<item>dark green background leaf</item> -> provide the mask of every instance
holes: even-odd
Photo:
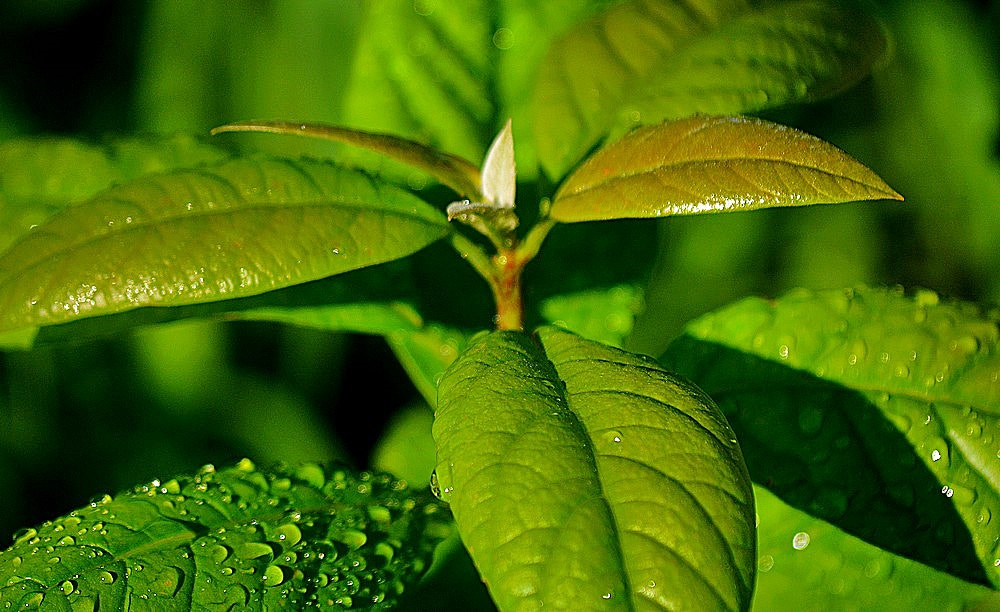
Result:
[[[66,210],[21,240],[0,257],[0,329],[7,330],[54,323],[152,305],[182,305],[252,295],[395,259],[409,254],[444,236],[449,229],[443,215],[412,195],[356,171],[320,162],[260,159],[235,161],[216,166],[148,177],[110,189],[88,202]]]
[[[748,10],[747,3],[736,0],[702,0],[682,3],[636,0],[624,2],[581,24],[553,45],[540,70],[534,101],[534,127],[543,165],[553,178],[559,178],[607,134],[619,135],[629,128],[688,116],[696,113],[737,114],[813,99],[840,91],[865,76],[887,47],[880,26],[869,17],[834,5],[811,2],[780,3],[763,9]]]
[[[352,607],[394,603],[427,569],[434,546],[452,532],[446,510],[427,493],[415,493],[387,474],[324,469],[314,463],[270,472],[260,471],[247,459],[235,467],[217,471],[208,465],[193,476],[155,481],[114,497],[104,496],[58,520],[17,532],[14,545],[0,555],[0,600],[20,608],[77,609],[82,606],[119,609],[144,604],[159,610],[232,609],[262,610],[282,606]]]
[[[662,362],[694,380],[720,403],[741,440],[752,477],[791,505],[882,548],[982,585],[1000,583],[999,524],[994,518],[1000,510],[1000,354],[997,350],[999,313],[984,312],[967,303],[941,301],[933,292],[920,291],[910,298],[892,290],[859,288],[847,291],[793,292],[777,300],[747,299],[693,321],[685,335],[672,344]]]
[[[599,607],[608,602],[623,608],[637,606],[747,608],[755,565],[752,493],[735,438],[710,399],[688,383],[660,369],[652,360],[589,341],[553,328],[541,328],[537,341],[521,333],[493,333],[478,337],[447,372],[439,387],[439,402],[433,430],[438,450],[437,474],[442,498],[450,504],[464,541],[499,606]]]

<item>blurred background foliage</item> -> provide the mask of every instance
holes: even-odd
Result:
[[[429,412],[384,342],[377,338],[333,334],[267,323],[186,321],[136,331],[117,338],[0,354],[0,534],[69,511],[95,495],[211,463],[226,464],[248,455],[258,462],[341,459],[360,467],[390,465],[416,481],[429,475],[428,447],[400,459],[398,449],[427,442],[405,432],[429,429]],[[769,118],[792,124],[833,142],[872,167],[906,198],[906,202],[770,210],[745,214],[677,218],[659,224],[661,246],[631,348],[656,355],[688,319],[747,294],[776,295],[791,287],[834,288],[861,283],[928,287],[955,298],[1000,303],[1000,2],[961,0],[873,0],[869,4],[893,32],[894,53],[873,77],[833,100],[768,113]],[[95,140],[122,134],[206,134],[211,127],[242,118],[282,118],[336,123],[340,120],[366,2],[322,0],[260,0],[237,2],[98,0],[5,0],[0,6],[0,138],[40,133],[79,136]],[[239,145],[289,155],[331,156],[337,148],[308,140],[245,135]],[[378,437],[387,430],[395,443],[377,448]]]

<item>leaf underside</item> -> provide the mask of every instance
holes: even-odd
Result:
[[[992,519],[1000,512],[1000,313],[957,302],[946,302],[927,290],[908,296],[896,291],[861,287],[849,291],[793,292],[777,300],[747,299],[693,321],[660,361],[694,380],[718,401],[739,436],[752,478],[787,502],[870,543],[971,582],[1000,586],[1000,563],[996,543],[1000,537],[1000,524]]]
[[[404,257],[444,236],[449,229],[443,214],[399,188],[378,183],[363,173],[321,162],[254,159],[148,177],[107,190],[89,201],[67,209],[30,233],[0,256],[0,331],[52,324],[147,306],[176,306],[249,296]]]
[[[476,197],[480,194],[480,172],[476,166],[464,159],[395,135],[369,132],[328,125],[301,122],[275,121],[243,121],[229,124],[212,129],[213,134],[228,132],[259,132],[296,135],[342,142],[370,150],[398,160],[424,172],[468,199]]]
[[[131,605],[160,610],[259,610],[287,606],[354,607],[393,603],[426,571],[434,546],[451,532],[446,510],[427,493],[415,493],[387,474],[327,470],[313,464],[267,472],[260,471],[247,459],[234,467],[217,471],[209,465],[193,476],[153,482],[115,497],[105,496],[62,518],[17,533],[14,545],[0,554],[0,600],[19,609],[125,609]]]
[[[723,114],[744,113],[830,96],[858,82],[884,54],[887,46],[881,26],[869,16],[831,3],[791,2],[750,9],[747,2],[736,0],[699,0],[684,3],[636,0],[620,3],[571,30],[551,47],[541,66],[534,95],[534,127],[543,166],[551,177],[559,178],[606,136],[617,136],[638,125],[648,125],[701,113]]]
[[[788,127],[754,118],[697,116],[665,124],[641,128],[597,152],[568,177],[553,200],[551,218],[567,222],[695,214],[865,200],[902,198],[873,172],[837,148],[817,138]]]
[[[689,384],[659,368],[655,362],[548,327],[538,330],[538,342],[523,333],[499,332],[478,337],[442,378],[433,432],[438,450],[437,476],[443,499],[450,504],[461,536],[500,609],[548,606],[587,609],[605,606],[634,607],[745,609],[749,604],[755,561],[752,494],[735,439],[711,400]]]

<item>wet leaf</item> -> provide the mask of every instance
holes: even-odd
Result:
[[[552,203],[551,217],[566,222],[721,212],[863,200],[902,198],[870,170],[831,144],[792,128],[753,118],[700,116],[639,129],[594,154],[564,182]]]
[[[793,292],[777,300],[746,299],[691,322],[684,335],[673,343],[661,362],[694,380],[719,403],[738,434],[752,478],[791,505],[879,547],[974,583],[1000,585],[999,523],[994,518],[1000,511],[1000,352],[1000,313],[959,302],[948,302],[925,290],[908,297],[897,291],[862,288],[847,291]]]
[[[260,132],[296,135],[342,142],[370,150],[398,160],[426,173],[463,196],[474,197],[480,192],[480,172],[476,166],[464,159],[394,135],[368,132],[329,125],[280,121],[243,121],[225,125],[212,129],[213,134],[228,132]]]
[[[478,337],[447,372],[439,387],[439,402],[433,430],[438,449],[437,476],[442,498],[450,504],[462,537],[500,609],[526,607],[707,607],[744,610],[749,604],[755,558],[752,494],[736,441],[711,400],[687,382],[659,368],[652,360],[586,340],[554,328],[541,328],[537,340],[521,333],[499,332]]]
[[[589,339],[620,348],[632,329],[634,318],[643,309],[642,289],[633,285],[619,285],[606,289],[598,289],[554,296],[547,299],[540,305],[541,314],[548,322]]]
[[[1000,600],[997,593],[984,586],[972,584],[864,542],[819,519],[786,504],[763,487],[754,486],[758,518],[758,569],[753,608],[762,611],[783,609],[804,611],[895,609],[955,611],[974,609],[993,609]]]
[[[858,82],[884,54],[886,45],[881,27],[869,16],[831,3],[803,2],[779,3],[752,10],[740,0],[701,0],[683,3],[651,0],[626,1],[579,25],[553,45],[541,67],[534,97],[536,135],[543,166],[554,179],[563,176],[585,153],[608,135],[615,136],[636,125],[647,125],[700,113],[737,114],[826,97]]]
[[[451,532],[446,511],[428,493],[414,492],[387,474],[325,469],[312,463],[264,472],[245,459],[235,467],[217,471],[208,465],[193,476],[152,482],[116,496],[104,496],[60,519],[17,532],[13,546],[0,554],[0,600],[20,608],[79,609],[85,606],[122,609],[141,601],[152,608],[166,610],[219,609],[264,609],[281,606],[357,607],[392,603],[421,577],[429,565],[434,546]]]
[[[403,257],[446,235],[448,228],[443,215],[409,193],[379,182],[360,172],[320,162],[258,159],[234,161],[215,166],[148,177],[109,189],[87,202],[68,209],[39,227],[0,256],[0,331],[57,323],[148,306],[179,306],[254,295]]]

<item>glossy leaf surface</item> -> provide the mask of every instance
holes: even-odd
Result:
[[[114,497],[104,496],[62,518],[16,533],[14,545],[0,554],[0,600],[17,608],[66,609],[119,609],[144,605],[156,610],[234,609],[261,610],[284,606],[355,607],[394,603],[428,568],[433,547],[451,532],[446,510],[427,493],[416,493],[387,474],[324,469],[314,463],[265,473],[245,459],[234,467],[217,471],[209,465],[193,476],[153,482]]]
[[[478,336],[446,373],[440,385],[438,405],[433,431],[438,450],[437,475],[442,499],[450,504],[462,537],[500,609],[548,607],[707,607],[742,610],[748,607],[756,557],[752,493],[736,440],[712,401],[689,383],[663,370],[652,361],[548,327],[539,330],[537,340],[522,333],[500,332]]]
[[[229,124],[212,129],[213,134],[228,132],[260,132],[296,135],[342,142],[367,149],[393,158],[425,172],[440,182],[466,197],[474,197],[480,192],[480,172],[476,166],[464,159],[394,135],[368,132],[329,125],[280,121],[243,121]]]
[[[672,344],[662,363],[692,378],[719,402],[740,438],[752,477],[788,503],[874,545],[971,582],[1000,584],[999,525],[995,519],[1000,509],[1000,393],[999,314],[964,303],[945,302],[929,291],[908,296],[896,291],[861,288],[849,291],[793,292],[777,300],[747,299],[691,322],[685,335]]]
[[[321,162],[261,159],[235,161],[212,167],[155,176],[109,189],[88,202],[64,211],[11,247],[0,259],[0,331],[48,324],[147,306],[174,306],[248,296],[403,257],[446,235],[448,228],[444,216],[419,199],[395,187],[378,183],[365,174]]]
[[[552,203],[551,217],[564,222],[695,214],[877,199],[902,198],[870,170],[834,146],[795,129],[753,118],[700,116],[638,129],[594,154],[566,180]]]
[[[781,3],[752,10],[740,0],[699,0],[695,2],[636,0],[619,4],[576,27],[553,45],[540,69],[535,95],[535,127],[542,163],[552,178],[560,177],[605,136],[621,134],[629,128],[702,113],[737,114],[831,95],[859,81],[884,53],[886,45],[881,28],[870,17],[830,3],[802,2]]]

